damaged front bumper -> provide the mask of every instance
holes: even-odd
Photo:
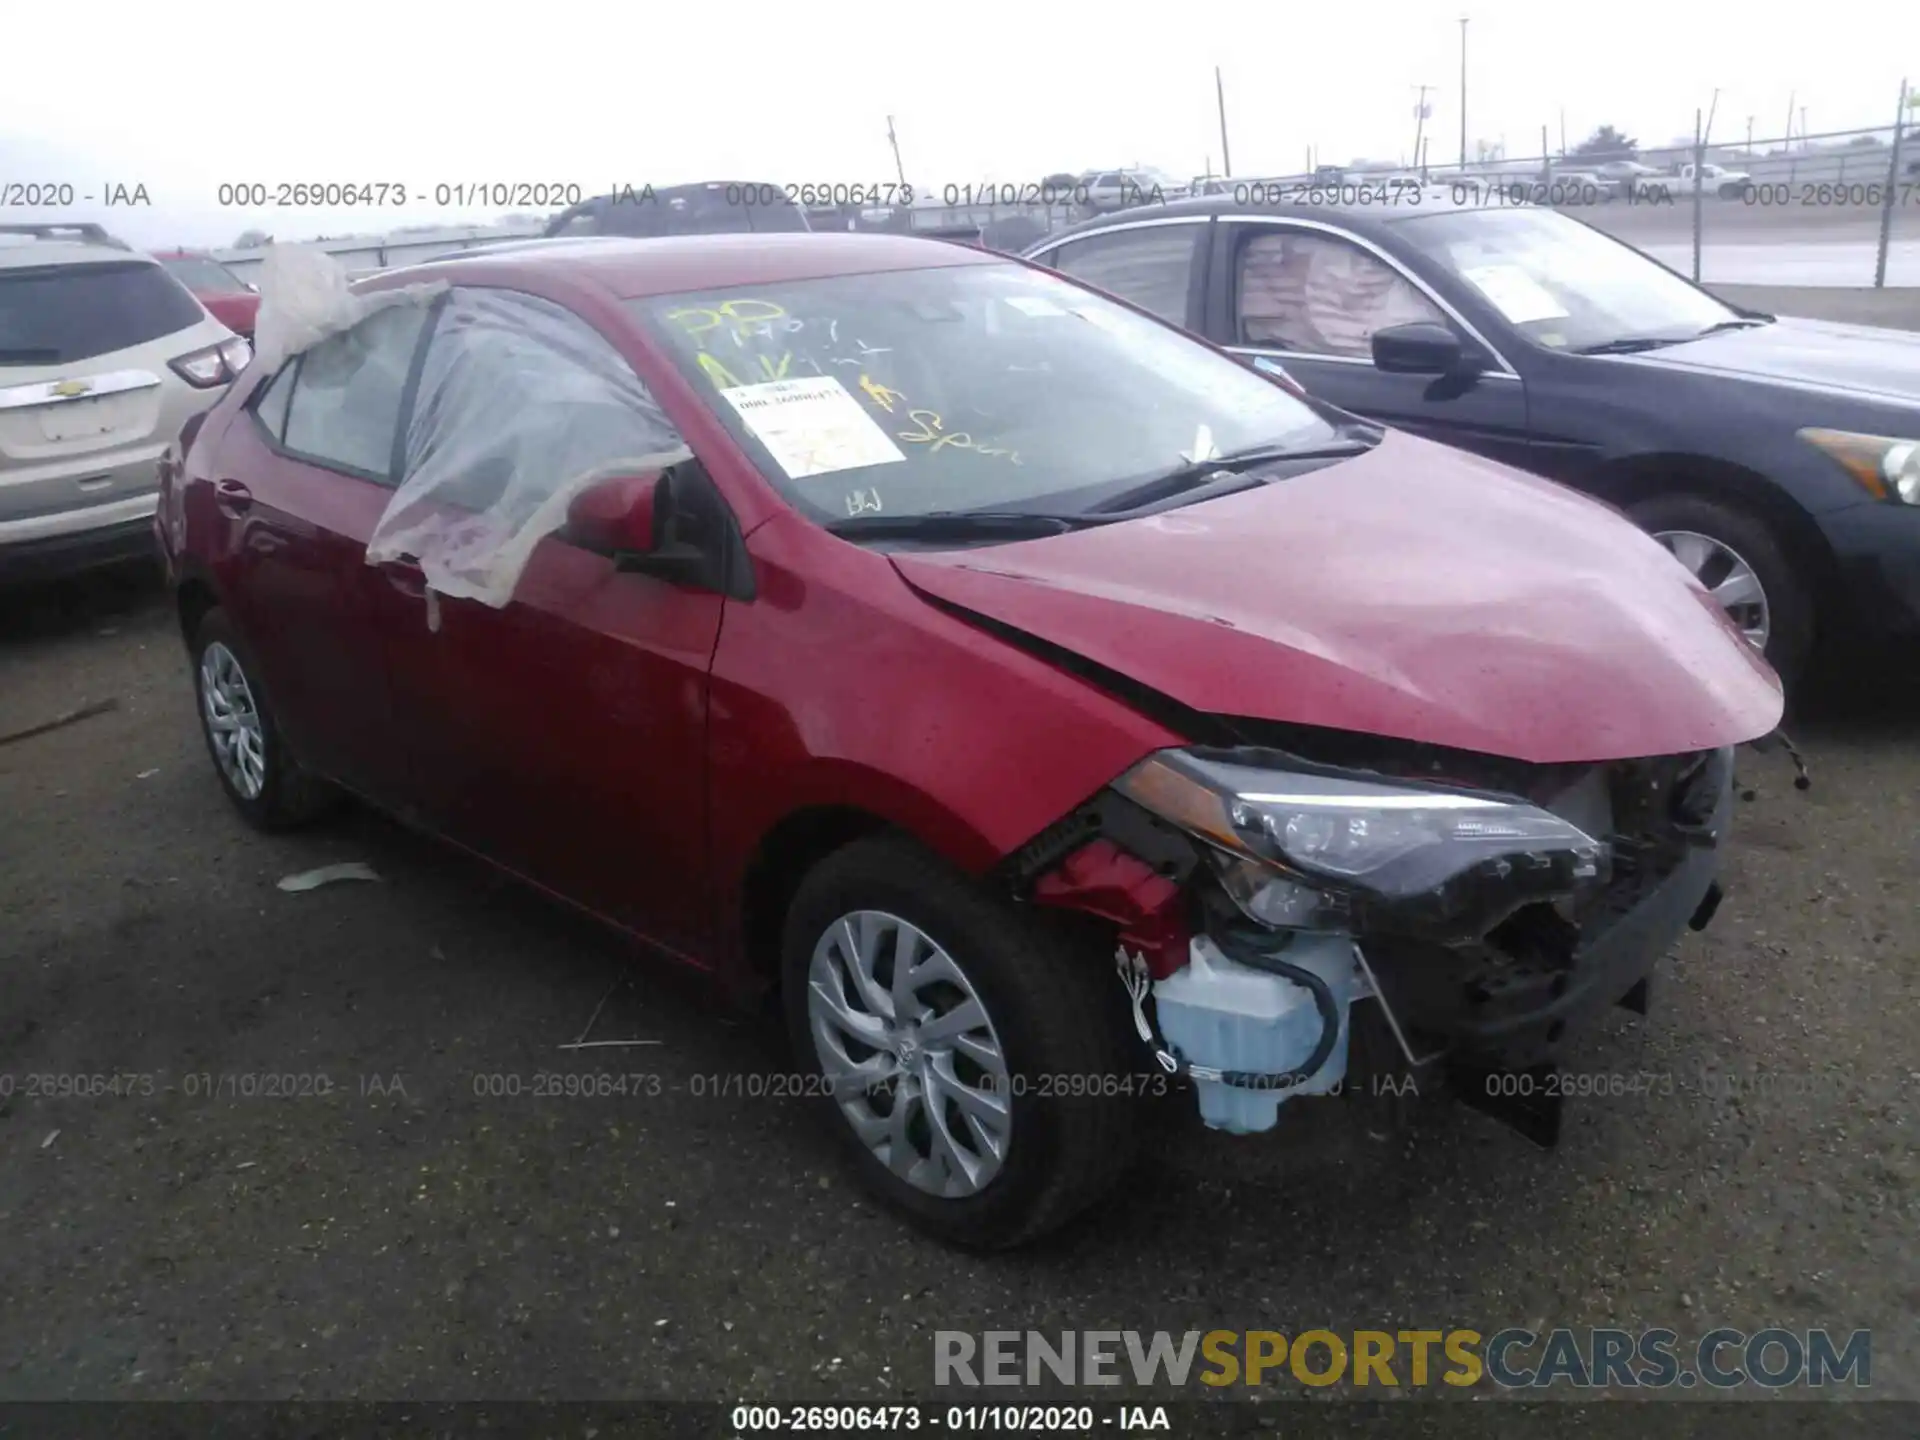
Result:
[[[1541,1081],[1573,1038],[1615,1004],[1646,1012],[1654,966],[1689,925],[1702,929],[1719,903],[1718,860],[1733,805],[1732,749],[1523,775],[1511,766],[1498,773],[1509,787],[1467,789],[1386,775],[1315,767],[1266,772],[1273,783],[1227,791],[1223,821],[1185,789],[1120,784],[1050,842],[1070,853],[1038,875],[1031,898],[1091,910],[1119,923],[1121,976],[1133,998],[1136,1026],[1165,1069],[1193,1077],[1207,1123],[1241,1133],[1271,1127],[1286,1098],[1338,1089],[1345,1076],[1351,1007],[1376,1004],[1408,1070],[1447,1073],[1461,1097],[1547,1144],[1557,1136],[1560,1086]],[[1281,898],[1269,902],[1246,880],[1249,868],[1276,875]],[[1300,862],[1329,856],[1364,877],[1350,882],[1329,865]],[[1307,960],[1319,983],[1289,971],[1288,957]],[[1300,919],[1298,926],[1260,923],[1269,910]]]

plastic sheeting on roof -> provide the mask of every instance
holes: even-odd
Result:
[[[261,265],[259,288],[261,299],[254,335],[257,362],[271,370],[336,333],[350,329],[374,313],[393,304],[424,304],[447,289],[446,282],[421,282],[371,294],[354,295],[348,270],[332,255],[315,245],[277,244],[269,246]]]

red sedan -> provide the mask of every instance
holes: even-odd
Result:
[[[207,311],[236,334],[252,340],[260,299],[255,288],[213,257],[203,252],[178,250],[155,253],[155,258],[189,290]]]
[[[1135,309],[1016,259],[909,237],[795,234],[588,242],[424,265],[355,287],[373,311],[273,368],[256,364],[169,457],[158,523],[219,783],[250,822],[286,827],[350,791],[622,926],[655,950],[785,1006],[799,1077],[871,1188],[935,1233],[967,1245],[1010,1246],[1063,1222],[1128,1165],[1142,1095],[1182,1091],[1216,1129],[1263,1131],[1292,1100],[1338,1090],[1353,1064],[1446,1071],[1483,1108],[1522,1089],[1501,1078],[1551,1065],[1573,1031],[1618,1002],[1644,1009],[1654,962],[1715,907],[1735,745],[1770,733],[1782,709],[1777,679],[1698,584],[1655,540],[1581,495],[1322,406]]]

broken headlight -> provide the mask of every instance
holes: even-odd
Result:
[[[1268,927],[1408,934],[1453,941],[1482,935],[1523,904],[1566,897],[1606,880],[1607,848],[1579,827],[1519,797],[1318,769],[1279,768],[1234,751],[1165,750],[1145,759],[1115,783],[1119,793],[1208,844],[1223,889],[1245,915]]]

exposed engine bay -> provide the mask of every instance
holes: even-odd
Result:
[[[1715,872],[1733,796],[1731,748],[1608,763],[1540,765],[1342,732],[1233,720],[1236,743],[1159,751],[1009,858],[1006,877],[1026,900],[1095,914],[1115,926],[1116,965],[1142,1039],[1161,1067],[1192,1079],[1206,1123],[1238,1133],[1270,1129],[1287,1100],[1342,1088],[1355,1006],[1376,1006],[1407,1071],[1446,1074],[1458,1095],[1545,1145],[1558,1137],[1558,1087],[1500,1079],[1552,1070],[1568,1032],[1617,1004],[1646,1013],[1652,967],[1687,927],[1704,928],[1720,900]]]

